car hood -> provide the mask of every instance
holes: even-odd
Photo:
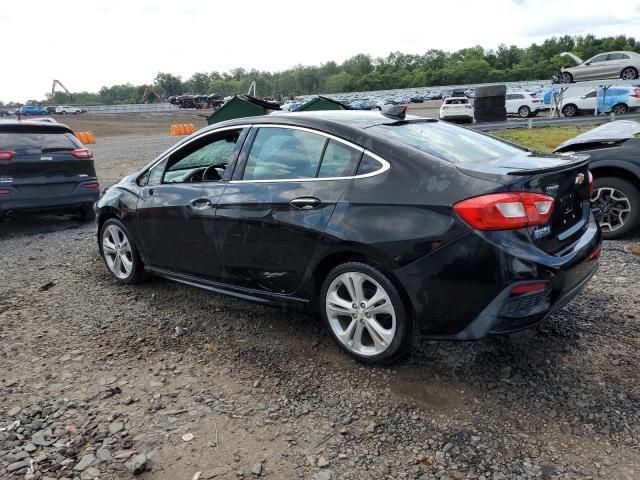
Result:
[[[568,57],[572,59],[577,63],[575,64],[582,64],[583,62],[583,60],[574,54],[570,52],[563,52],[559,54],[561,55],[559,56],[564,56]]]
[[[588,143],[594,143],[608,141],[617,141],[629,139],[640,132],[640,122],[628,120],[618,120],[597,127],[581,134],[560,144],[553,152],[565,151],[570,146]]]

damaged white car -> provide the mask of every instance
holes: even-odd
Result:
[[[628,51],[615,51],[596,55],[588,60],[584,61],[572,53],[568,52],[564,52],[559,55],[568,57],[574,60],[577,65],[573,67],[564,67],[554,78],[555,83],[569,83],[583,81],[605,79],[613,79],[634,80],[639,78],[640,66],[640,54]]]

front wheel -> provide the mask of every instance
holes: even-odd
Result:
[[[118,283],[127,284],[131,284],[139,282],[144,276],[144,267],[131,236],[127,229],[121,221],[114,218],[105,221],[100,230],[100,252],[109,271]]]
[[[408,351],[411,345],[412,323],[397,289],[386,276],[375,267],[359,262],[348,262],[333,269],[325,279],[321,291],[319,305],[324,326],[338,345],[351,356],[361,362],[369,364],[386,364],[398,359]]]
[[[636,186],[624,179],[616,177],[601,177],[594,180],[594,191],[591,198],[591,207],[595,217],[601,227],[603,238],[608,239],[615,239],[623,237],[630,233],[640,225],[640,191]]]
[[[573,78],[571,74],[567,72],[562,72],[559,77],[559,83],[571,83],[573,82]]]

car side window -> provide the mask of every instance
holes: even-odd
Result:
[[[221,180],[227,165],[231,161],[236,144],[240,135],[241,129],[215,133],[201,140],[192,142],[170,155],[161,183],[187,183],[217,181]]]
[[[244,180],[268,180],[314,178],[327,140],[324,136],[301,130],[281,127],[267,128],[258,128],[257,133],[247,159],[243,177]]]
[[[606,54],[600,54],[602,55],[597,55],[597,56],[592,58],[589,63],[597,63],[602,62],[607,60],[608,55]]]
[[[583,97],[586,98],[595,98],[597,94],[597,92],[596,91],[592,91],[588,93]]]
[[[333,139],[330,139],[325,150],[318,174],[318,178],[339,177],[346,177],[354,175],[356,169],[361,156],[361,152]]]
[[[361,160],[357,171],[357,175],[362,175],[369,174],[381,169],[383,165],[377,160],[367,153],[364,153]]]

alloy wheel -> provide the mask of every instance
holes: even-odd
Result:
[[[627,113],[627,107],[624,105],[618,104],[620,105],[616,105],[613,109],[613,112],[616,114],[623,114]]]
[[[562,73],[560,76],[560,83],[571,83],[572,79],[571,75],[568,73]]]
[[[336,277],[328,288],[325,301],[326,312],[330,327],[337,338],[347,349],[361,356],[370,356],[379,355],[389,348],[395,337],[397,326],[395,310],[391,298],[382,286],[371,277],[363,273],[357,272],[347,272]]]
[[[571,105],[569,105],[563,108],[563,113],[565,116],[566,117],[571,117],[575,116],[577,112],[576,108]]]
[[[628,68],[623,71],[621,76],[623,80],[633,80],[637,78],[637,74],[636,71],[632,68]]]
[[[594,190],[591,200],[591,208],[601,228],[606,231],[613,232],[623,227],[628,220],[631,213],[631,203],[626,195],[619,190],[611,187],[603,187]]]
[[[104,257],[108,267],[115,276],[120,279],[126,279],[131,273],[133,266],[133,254],[130,241],[124,231],[116,225],[111,224],[106,227],[102,236],[102,248]]]
[[[530,109],[526,106],[522,106],[518,111],[518,113],[521,118],[525,118],[529,117],[530,113]]]

